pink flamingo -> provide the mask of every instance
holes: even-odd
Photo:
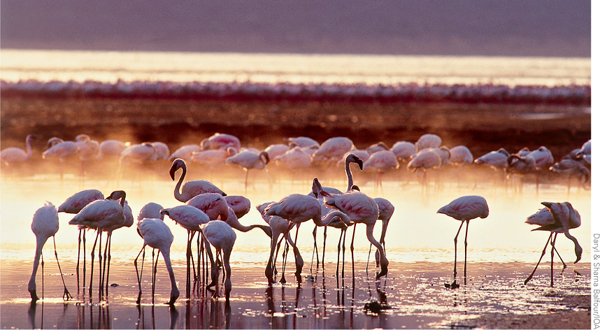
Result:
[[[73,298],[66,287],[62,271],[58,260],[58,256],[56,250],[55,235],[59,228],[59,221],[57,209],[52,203],[46,201],[46,204],[35,212],[31,226],[31,228],[36,237],[36,249],[32,273],[28,285],[28,290],[32,299],[32,302],[39,300],[36,289],[36,276],[43,247],[49,237],[53,237],[55,255],[64,287],[63,300],[69,300]],[[42,258],[42,277],[43,275],[43,256]]]
[[[248,174],[250,169],[256,168],[257,169],[264,169],[269,162],[270,161],[268,153],[263,151],[258,154],[250,151],[244,151],[226,159],[226,163],[231,164],[236,164],[244,169],[246,173],[245,178],[245,192],[247,193]]]
[[[188,181],[181,187],[183,181],[187,173],[187,167],[185,161],[182,159],[175,159],[172,164],[169,173],[172,179],[175,180],[175,174],[177,170],[182,169],[182,173],[175,187],[174,192],[175,199],[181,202],[187,202],[194,197],[201,194],[210,193],[216,193],[225,196],[227,195],[220,189],[210,182],[205,180],[200,180]]]
[[[552,221],[546,216],[540,215],[545,209],[540,210],[535,214],[531,216],[527,219],[526,223],[540,226],[532,231],[549,231],[550,234],[539,260],[532,272],[524,282],[526,284],[531,280],[545,253],[548,243],[551,243],[552,248],[551,253],[551,288],[553,285],[553,257],[555,249],[555,243],[558,233],[562,233],[575,244],[576,264],[581,258],[583,249],[575,237],[570,234],[569,230],[581,226],[581,219],[579,214],[572,206],[569,202],[558,203],[546,202],[541,203],[552,215]],[[554,234],[554,239],[551,238]]]
[[[0,159],[5,165],[10,166],[14,166],[17,164],[22,163],[26,161],[31,158],[32,154],[31,142],[37,139],[37,135],[29,134],[26,138],[26,151],[20,148],[15,147],[11,147],[3,149],[0,153]]]
[[[463,225],[466,221],[465,242],[464,240],[465,249],[464,280],[465,286],[467,282],[466,274],[467,252],[467,241],[468,229],[470,220],[477,218],[486,218],[489,214],[489,209],[486,199],[480,196],[469,195],[460,197],[454,200],[448,204],[440,208],[437,212],[438,213],[444,214],[462,222],[454,239],[455,255],[453,277],[454,275],[454,280],[452,284],[445,286],[453,288],[457,288],[460,286],[456,282],[456,278],[457,272],[456,268],[457,258],[457,244],[458,236]]]

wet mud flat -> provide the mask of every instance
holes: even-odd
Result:
[[[443,285],[452,280],[452,263],[419,262],[415,263],[392,263],[388,277],[375,283],[376,270],[373,263],[367,274],[364,261],[355,263],[355,277],[352,281],[352,265],[347,261],[344,281],[335,275],[335,263],[327,263],[324,276],[322,270],[310,276],[310,270],[307,264],[299,286],[289,268],[286,284],[267,285],[263,266],[253,263],[238,263],[233,266],[233,286],[230,304],[226,306],[223,291],[216,300],[199,285],[188,300],[185,296],[185,264],[174,268],[182,296],[172,308],[163,303],[168,300],[170,290],[168,277],[161,262],[159,266],[155,303],[152,304],[149,266],[144,274],[141,306],[135,304],[138,290],[136,276],[132,262],[117,261],[113,264],[108,299],[98,304],[98,290],[94,287],[91,303],[86,293],[75,288],[74,261],[66,261],[63,266],[67,275],[67,284],[76,300],[65,302],[61,299],[63,288],[53,260],[47,256],[44,299],[30,306],[26,275],[31,270],[31,261],[2,260],[1,320],[2,328],[209,328],[483,328],[590,328],[590,291],[591,267],[588,262],[571,266],[561,272],[560,267],[555,267],[555,287],[549,287],[549,263],[543,263],[527,286],[522,283],[533,268],[533,264],[516,262],[506,263],[469,263],[467,285],[460,276],[461,287],[452,291]],[[38,274],[38,292],[41,292],[41,276]],[[366,305],[384,307],[379,311],[375,308],[365,308]]]
[[[22,147],[26,134],[35,133],[43,138],[34,146],[43,151],[47,139],[54,136],[72,140],[78,134],[85,133],[98,140],[119,139],[136,143],[147,141],[163,141],[173,150],[184,144],[197,143],[216,132],[233,134],[239,137],[243,146],[262,148],[274,143],[281,143],[283,137],[309,136],[320,142],[335,136],[348,136],[360,149],[382,140],[390,146],[397,141],[415,141],[424,133],[438,133],[446,146],[451,147],[462,144],[470,148],[475,157],[502,147],[513,153],[523,147],[534,149],[544,144],[559,158],[591,138],[591,111],[589,106],[550,104],[438,103],[400,102],[380,103],[376,102],[312,101],[305,102],[273,101],[187,100],[156,98],[63,98],[41,97],[5,97],[1,102],[1,137],[3,147],[15,146]]]

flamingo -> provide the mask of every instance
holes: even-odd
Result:
[[[11,147],[3,149],[0,153],[0,159],[5,165],[10,166],[14,166],[19,163],[22,163],[26,161],[31,158],[32,154],[31,142],[37,139],[37,135],[29,134],[26,138],[26,151],[20,148],[15,147]]]
[[[244,151],[226,159],[226,163],[231,164],[236,164],[244,169],[246,173],[245,180],[245,192],[247,193],[248,174],[250,169],[256,168],[257,169],[264,169],[269,162],[270,161],[268,153],[263,151],[258,154],[248,151]]]
[[[272,233],[270,246],[272,251],[275,251],[275,257],[278,253],[279,247],[278,241],[280,235],[284,235],[288,229],[289,225],[289,221],[278,216],[267,216],[264,211],[267,207],[276,202],[267,202],[262,204],[261,204],[256,207],[264,221],[268,223]],[[303,260],[295,242],[291,238],[289,232],[285,236],[286,242],[293,248],[296,265],[303,264]],[[270,279],[270,268],[267,267],[265,273],[266,277]],[[281,283],[286,283],[284,271],[282,274]],[[276,260],[273,258],[271,268],[275,269]]]
[[[264,211],[264,215],[271,216],[275,215],[288,220],[289,224],[284,236],[284,238],[294,225],[299,226],[301,223],[312,219],[317,226],[326,226],[332,221],[335,216],[339,216],[348,226],[351,222],[343,212],[331,212],[325,218],[321,219],[321,203],[314,197],[298,194],[293,194],[285,197],[279,202],[270,204]],[[274,249],[272,243],[269,260],[265,271],[269,284],[273,283],[273,270],[272,266],[274,258]],[[303,264],[297,264],[295,274],[299,282]]]
[[[57,209],[52,203],[46,202],[44,206],[38,209],[34,214],[31,228],[36,237],[36,249],[32,273],[28,285],[28,289],[33,303],[39,299],[36,289],[36,275],[42,253],[42,249],[49,237],[53,237],[55,255],[61,276],[64,288],[63,299],[68,300],[73,299],[66,286],[61,268],[58,260],[58,256],[56,250],[55,235],[59,228],[59,221]],[[43,259],[42,261],[42,277],[43,275]]]
[[[240,140],[236,137],[232,135],[228,134],[215,133],[215,134],[208,138],[201,141],[201,146],[202,150],[213,149],[225,149],[228,147],[233,147],[237,152],[241,147]]]
[[[531,155],[523,156],[523,157],[516,155],[512,155],[507,158],[507,167],[506,169],[507,177],[512,174],[515,174],[521,176],[521,190],[523,184],[522,177],[527,174],[531,173],[535,168],[536,161]]]
[[[542,202],[541,204],[545,206],[551,214],[553,221],[539,221],[540,218],[539,213],[543,211],[541,210],[527,219],[526,223],[531,224],[539,225],[539,227],[532,230],[533,231],[541,230],[550,232],[550,234],[539,260],[532,272],[524,282],[526,285],[530,279],[531,280],[545,253],[548,243],[551,243],[552,248],[551,253],[551,287],[553,287],[553,256],[555,248],[555,243],[558,233],[564,233],[564,235],[574,243],[576,259],[574,263],[576,263],[581,260],[582,253],[583,249],[575,237],[570,234],[569,230],[579,227],[581,224],[581,219],[579,214],[572,206],[569,202],[558,203],[548,202]],[[551,238],[554,234],[554,239]]]
[[[368,160],[364,162],[363,166],[363,170],[367,170],[372,169],[377,171],[376,189],[379,186],[383,192],[382,181],[382,175],[384,171],[391,169],[398,169],[399,165],[398,161],[394,153],[388,150],[382,150],[371,154]]]
[[[76,142],[77,148],[76,152],[80,159],[81,163],[80,180],[80,184],[83,185],[85,174],[85,164],[88,159],[94,157],[98,154],[99,150],[99,143],[96,141],[91,139],[87,134],[81,134],[76,137]]]
[[[85,206],[94,201],[104,199],[104,195],[99,190],[93,189],[88,189],[76,193],[65,200],[58,208],[58,212],[62,212],[72,214],[78,214]],[[83,288],[85,285],[85,269],[86,259],[85,255],[86,235],[85,226],[79,226],[78,244],[77,263],[76,269],[78,288],[79,286],[79,273],[80,255],[82,240],[84,249],[83,254],[84,258],[83,265],[84,263],[83,280],[84,278]]]
[[[490,152],[478,158],[473,162],[476,164],[482,164],[487,165],[495,169],[499,169],[504,170],[507,166],[507,159],[510,155],[503,147],[495,151]]]
[[[284,144],[273,144],[264,149],[264,151],[268,153],[269,157],[269,159],[274,159],[278,156],[282,155],[286,152],[291,149],[288,145]]]
[[[64,171],[64,164],[69,157],[76,155],[77,151],[77,144],[73,141],[63,141],[62,139],[55,137],[48,140],[48,149],[42,153],[42,159],[54,159],[58,158],[60,162],[60,180],[63,181]]]
[[[450,152],[450,156],[449,163],[457,165],[462,165],[469,164],[473,163],[473,156],[469,149],[465,146],[464,145],[460,145],[454,147],[449,150]]]
[[[385,252],[385,238],[387,231],[388,226],[392,216],[395,210],[395,208],[391,202],[384,198],[378,197],[373,200],[378,204],[379,214],[377,219],[382,221],[382,229],[380,239],[379,241]],[[375,255],[377,266],[379,265],[379,251],[376,251]]]
[[[418,140],[415,144],[416,150],[419,151],[423,149],[430,148],[436,148],[440,147],[442,140],[438,135],[432,134],[423,134]]]
[[[232,156],[237,153],[236,149],[232,147],[227,147],[227,149],[211,149],[195,152],[192,153],[191,158],[192,161],[203,165],[206,165],[211,168],[211,170],[218,166],[222,166],[227,158]]]
[[[225,196],[225,199],[229,207],[234,211],[237,218],[240,218],[247,214],[251,209],[251,201],[247,198],[243,196]]]
[[[416,154],[416,147],[413,143],[405,141],[398,141],[392,146],[391,150],[396,156],[399,160],[409,161],[414,154]]]
[[[196,231],[199,231],[201,225],[209,222],[210,219],[204,212],[197,208],[189,205],[182,205],[171,208],[164,209],[159,212],[163,215],[167,215],[178,224],[187,230],[188,235],[187,242],[186,259],[187,263],[186,292],[186,297],[189,298],[190,294],[190,285],[191,279],[190,262],[192,250],[191,244]],[[195,274],[195,267],[194,272]]]
[[[458,236],[463,225],[466,221],[465,239],[464,243],[465,247],[464,279],[465,286],[467,282],[466,274],[467,250],[467,241],[468,229],[470,220],[477,218],[486,218],[489,214],[489,209],[486,199],[480,196],[470,195],[457,198],[448,204],[440,208],[437,212],[451,217],[462,222],[454,239],[455,255],[453,277],[454,275],[454,280],[452,284],[445,286],[453,288],[457,288],[460,286],[456,282],[456,278],[457,272],[456,268],[457,258],[457,244]]]
[[[210,182],[205,180],[199,180],[189,181],[184,184],[182,188],[181,187],[183,181],[187,173],[187,167],[184,160],[179,158],[174,160],[170,169],[169,173],[172,179],[175,180],[175,174],[177,170],[182,169],[182,173],[175,187],[174,192],[175,199],[181,202],[186,202],[198,195],[206,193],[216,193],[226,197],[226,194],[220,189]]]
[[[366,148],[366,150],[369,154],[373,154],[379,151],[387,150],[391,150],[389,148],[384,142],[381,141],[379,142],[370,146]]]
[[[344,213],[354,224],[362,223],[366,225],[366,235],[368,240],[379,250],[381,270],[376,276],[376,280],[387,274],[389,261],[386,257],[385,252],[381,244],[374,238],[373,233],[375,224],[379,215],[379,211],[377,203],[370,197],[356,190],[338,195],[331,195],[319,189],[319,193],[323,195],[326,205],[329,207],[337,209]]]
[[[185,145],[179,148],[169,156],[168,160],[172,161],[179,158],[182,159],[190,161],[194,152],[198,152],[202,151],[202,149],[199,145],[195,144],[191,144],[189,145]]]
[[[172,267],[170,257],[170,250],[173,240],[173,235],[168,227],[161,219],[147,218],[143,218],[142,220],[138,221],[137,228],[144,241],[144,244],[134,262],[138,279],[139,295],[138,293],[137,304],[140,304],[142,291],[141,290],[141,276],[138,272],[137,267],[137,261],[141,252],[143,251],[146,245],[159,249],[159,253],[163,254],[164,261],[168,271],[171,283],[171,289],[170,298],[168,302],[169,305],[173,305],[179,296],[179,292]],[[153,280],[155,277],[153,274]]]
[[[307,168],[311,166],[312,159],[310,155],[302,150],[300,147],[295,147],[290,149],[284,153],[274,158],[275,163],[278,165],[283,165],[291,169],[298,169]]]
[[[425,149],[417,153],[407,165],[407,169],[412,170],[415,172],[421,170],[423,171],[423,185],[427,184],[426,183],[426,178],[427,170],[432,169],[438,168],[442,165],[442,161],[439,155],[432,149]]]
[[[101,234],[103,230],[125,223],[127,220],[125,216],[125,201],[126,193],[120,189],[112,192],[106,199],[93,201],[84,207],[73,219],[68,222],[72,225],[82,225],[91,229],[95,229],[97,233],[91,253],[92,270],[91,271],[89,293],[91,299],[92,293],[92,289],[94,253],[99,236],[100,238],[100,246],[99,250],[101,250]],[[99,268],[101,275],[100,284],[102,284],[102,258],[99,252],[100,264]],[[120,199],[120,204],[114,201]],[[103,291],[100,285],[101,293]]]
[[[568,194],[570,193],[571,179],[572,175],[580,178],[580,184],[582,185],[590,181],[590,173],[588,169],[581,163],[577,161],[570,159],[564,159],[550,167],[550,170],[556,172],[560,174],[567,175],[568,189]]]
[[[300,137],[284,138],[284,141],[288,143],[289,145],[294,144],[294,145],[302,148],[305,147],[309,147],[315,145],[319,146],[319,143],[315,140],[311,138],[302,136]]]
[[[99,150],[95,157],[98,159],[101,159],[107,157],[116,159],[120,157],[121,153],[129,146],[129,142],[125,143],[121,141],[117,140],[106,140],[101,142],[99,146]]]
[[[232,288],[230,258],[236,238],[236,235],[233,229],[226,223],[222,221],[216,220],[203,225],[201,231],[206,239],[206,246],[211,262],[211,282],[207,287],[218,285],[218,268],[212,257],[212,253],[208,244],[209,242],[216,250],[216,255],[223,255],[222,262],[226,274],[225,285],[226,304],[229,305],[230,297],[230,293]],[[219,291],[215,290],[215,296]]]
[[[137,218],[138,223],[143,219],[148,218],[164,220],[164,215],[160,211],[164,209],[162,205],[154,202],[149,202],[142,207],[139,212]],[[155,252],[153,247],[152,254],[152,265],[154,265]],[[141,232],[137,229],[139,235],[143,238]]]
[[[170,155],[170,151],[168,147],[165,143],[156,141],[158,142],[153,142],[151,143],[154,148],[155,148],[156,156],[156,160],[166,160],[168,159]]]
[[[334,137],[329,139],[322,143],[318,149],[314,152],[313,157],[313,164],[320,164],[332,161],[336,162],[340,159],[342,159],[343,155],[347,152],[354,149],[354,144],[349,138],[345,137]]]
[[[539,189],[539,182],[540,170],[543,168],[547,169],[554,163],[554,159],[552,155],[551,151],[544,146],[542,146],[537,149],[533,151],[528,155],[532,156],[535,160],[536,182],[536,194]]]
[[[227,202],[224,197],[220,194],[216,193],[207,193],[198,195],[187,201],[186,204],[193,206],[199,209],[208,215],[211,220],[216,220],[218,219],[226,221],[228,217],[229,213],[229,207]]]

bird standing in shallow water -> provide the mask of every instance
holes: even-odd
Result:
[[[552,222],[539,215],[544,211],[544,209],[540,210],[535,214],[529,217],[526,223],[539,225],[541,226],[532,230],[535,231],[541,230],[550,232],[550,234],[539,260],[532,272],[524,282],[526,285],[530,279],[531,280],[545,253],[548,244],[551,243],[552,247],[551,254],[551,288],[553,285],[553,256],[555,248],[555,243],[558,233],[564,233],[567,238],[574,242],[575,248],[576,259],[574,263],[576,263],[581,259],[582,253],[582,248],[575,237],[570,234],[569,230],[581,226],[581,219],[579,214],[572,206],[569,202],[558,203],[542,202],[541,204],[547,208],[552,217]],[[554,234],[554,239],[551,238]]]
[[[43,246],[49,237],[53,237],[55,255],[63,283],[64,289],[63,299],[66,300],[73,299],[66,286],[56,251],[55,235],[59,228],[59,221],[57,209],[52,203],[47,202],[46,204],[35,212],[32,223],[31,228],[36,236],[36,250],[32,274],[28,286],[28,290],[32,299],[32,302],[39,300],[36,290],[36,275],[42,253]],[[43,259],[42,261],[42,270],[43,268]]]
[[[144,244],[134,262],[138,279],[139,292],[137,300],[137,304],[140,304],[141,294],[141,277],[137,270],[137,260],[144,249],[146,245],[159,249],[159,253],[162,253],[169,275],[171,283],[171,289],[170,300],[166,303],[173,305],[179,296],[179,291],[177,287],[175,278],[170,259],[170,248],[173,241],[173,236],[168,226],[160,219],[148,218],[144,218],[138,222],[137,226],[140,234],[144,240]]]
[[[446,285],[446,287],[457,288],[460,286],[456,282],[456,278],[457,272],[456,268],[457,260],[457,242],[458,236],[463,225],[466,221],[465,239],[464,243],[465,249],[464,280],[465,286],[467,282],[466,274],[467,250],[467,240],[469,221],[476,218],[486,218],[489,214],[489,208],[484,197],[471,195],[469,196],[463,196],[456,199],[439,209],[437,213],[445,214],[457,220],[461,221],[461,224],[454,239],[455,255],[453,277],[454,275],[454,280],[452,284]]]

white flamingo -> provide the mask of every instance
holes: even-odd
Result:
[[[269,159],[274,159],[279,156],[291,149],[288,145],[284,144],[273,144],[264,149],[264,151],[268,153],[269,157]]]
[[[154,148],[155,148],[156,156],[156,160],[166,160],[168,159],[170,155],[170,151],[168,147],[165,143],[156,141],[158,142],[153,142],[151,143]]]
[[[279,202],[270,204],[264,211],[265,216],[272,216],[276,215],[289,221],[288,228],[284,234],[284,238],[288,234],[290,230],[294,225],[299,226],[301,223],[312,219],[316,226],[327,226],[335,216],[339,216],[348,226],[351,222],[343,212],[331,212],[325,218],[321,219],[321,203],[314,197],[298,194],[293,194],[285,197]],[[274,251],[272,243],[269,259],[265,273],[268,279],[269,284],[273,283],[273,269]],[[303,264],[296,264],[296,276],[299,283],[300,281],[300,276]]]
[[[55,235],[59,228],[59,221],[57,209],[52,203],[46,202],[44,206],[38,209],[35,213],[32,221],[31,228],[36,237],[36,249],[32,273],[28,285],[28,289],[33,303],[39,299],[36,289],[36,276],[43,247],[49,237],[53,237],[55,255],[64,287],[63,300],[69,300],[73,298],[66,287],[62,271],[58,260],[58,256],[56,250]],[[43,259],[42,261],[42,277],[43,275]]]
[[[465,146],[464,145],[460,145],[454,147],[449,150],[450,152],[450,157],[449,162],[450,164],[459,165],[471,164],[474,161],[473,156],[469,149]]]
[[[453,277],[454,275],[454,280],[452,284],[445,286],[453,288],[458,288],[459,284],[456,283],[456,278],[457,272],[456,268],[457,258],[457,244],[458,236],[463,225],[466,221],[465,239],[464,243],[465,249],[464,280],[465,286],[467,282],[466,274],[467,252],[467,241],[469,222],[476,218],[486,218],[489,214],[489,209],[486,199],[480,196],[469,195],[457,198],[448,204],[439,209],[437,212],[451,217],[462,222],[454,239],[455,255]]]
[[[554,159],[552,155],[551,151],[544,146],[542,146],[537,149],[531,152],[529,155],[535,159],[536,183],[536,194],[539,189],[539,178],[541,169],[548,169],[554,163]]]
[[[191,160],[196,163],[207,166],[212,170],[219,166],[222,166],[227,158],[233,156],[238,152],[233,147],[229,147],[226,149],[210,149],[197,152],[193,152],[191,156]]]
[[[395,154],[388,150],[382,150],[371,154],[368,160],[364,162],[363,166],[363,170],[373,170],[377,171],[376,188],[379,187],[383,192],[382,182],[382,178],[383,172],[392,169],[397,169],[399,166],[399,164]]]
[[[432,149],[425,149],[414,155],[416,156],[407,164],[407,169],[411,170],[416,172],[420,170],[423,172],[423,186],[426,186],[427,182],[426,175],[428,170],[434,169],[442,166],[442,161],[439,155]]]
[[[196,232],[200,230],[200,225],[207,223],[211,220],[204,212],[197,208],[189,205],[182,205],[161,210],[160,213],[168,216],[178,224],[187,230],[187,237],[186,260],[187,264],[186,291],[186,297],[189,298],[191,288],[190,284],[191,280],[191,264],[195,274],[196,273],[195,268],[193,265],[192,248],[191,246],[193,238]]]
[[[63,141],[62,139],[54,137],[48,140],[48,149],[42,153],[42,159],[58,159],[60,162],[60,179],[62,182],[64,175],[64,164],[67,160],[67,158],[74,157],[77,153],[77,146],[76,142],[72,141]]]
[[[109,158],[118,159],[123,151],[129,146],[129,142],[125,143],[121,141],[117,140],[106,140],[101,142],[99,146],[99,150],[97,155],[95,157],[98,159],[105,159]]]
[[[144,250],[146,245],[159,250],[159,253],[163,254],[164,261],[168,271],[171,283],[171,289],[170,298],[168,302],[169,305],[173,305],[179,296],[179,292],[172,267],[170,257],[170,250],[173,240],[173,236],[169,228],[161,219],[147,218],[143,218],[142,220],[138,221],[137,228],[144,241],[144,244],[134,262],[138,279],[139,295],[138,293],[137,304],[140,304],[141,296],[141,276],[138,272],[137,267],[137,262],[140,253]],[[153,287],[154,289],[155,277],[153,273]],[[143,258],[142,260],[142,269],[143,267]],[[155,268],[154,274],[156,271],[156,266]]]
[[[240,218],[247,214],[251,209],[251,201],[247,198],[243,196],[237,196],[225,196],[225,199],[229,207],[234,211],[237,218]]]
[[[580,186],[584,186],[585,183],[589,182],[590,178],[590,172],[582,163],[575,160],[569,159],[564,159],[550,167],[551,171],[567,176],[568,196],[570,195],[571,177],[574,176],[578,177],[580,181]]]
[[[186,202],[198,195],[208,193],[217,193],[224,196],[227,196],[223,191],[210,182],[205,180],[198,180],[188,181],[181,187],[187,173],[187,167],[184,160],[179,158],[174,160],[170,169],[169,173],[172,179],[175,180],[175,173],[181,168],[182,173],[174,189],[174,198],[181,202]]]
[[[406,141],[399,141],[394,144],[390,150],[394,153],[399,160],[404,160],[405,162],[409,161],[414,154],[416,154],[416,147],[413,143]]]
[[[284,138],[284,141],[288,143],[289,145],[294,144],[299,147],[303,148],[304,147],[309,147],[315,145],[319,146],[319,143],[315,140],[311,138],[301,136],[299,137]]]
[[[333,162],[334,164],[341,159],[350,150],[354,149],[354,144],[349,138],[345,137],[334,137],[327,140],[320,145],[318,149],[314,152],[313,157],[313,164],[319,165],[324,163]]]
[[[417,151],[428,148],[436,148],[440,147],[442,140],[438,135],[434,134],[423,134],[418,140],[415,144]]]
[[[366,148],[366,150],[369,154],[373,154],[379,151],[387,150],[389,151],[390,149],[384,142],[380,141],[379,143],[373,144]]]
[[[570,234],[569,230],[581,226],[581,219],[579,214],[572,206],[569,202],[558,203],[546,202],[540,203],[545,206],[552,216],[552,221],[545,220],[546,217],[538,215],[543,211],[543,209],[528,218],[526,223],[540,226],[531,231],[549,231],[550,234],[539,260],[532,272],[524,282],[526,284],[531,280],[545,253],[548,244],[551,243],[551,288],[553,285],[553,258],[555,247],[555,243],[558,233],[562,233],[574,243],[575,247],[576,263],[581,259],[583,249],[575,237]],[[554,239],[551,238],[554,234]]]
[[[222,254],[222,264],[225,270],[226,276],[224,285],[226,298],[226,304],[229,305],[230,297],[230,293],[232,288],[230,258],[234,245],[236,239],[236,235],[233,229],[226,223],[222,221],[216,220],[203,225],[201,230],[206,240],[206,246],[211,262],[211,282],[207,287],[217,285],[217,288],[214,294],[217,295],[219,291],[218,286],[219,268],[212,257],[212,253],[208,243],[214,247],[217,256]]]
[[[207,193],[198,195],[187,201],[186,204],[193,206],[199,209],[205,213],[211,220],[215,220],[219,219],[225,221],[226,221],[229,215],[229,207],[227,202],[224,197],[220,194],[216,193]]]
[[[237,151],[239,151],[241,147],[240,140],[235,136],[228,134],[215,133],[210,137],[201,141],[201,146],[202,150],[213,149],[225,149],[228,147],[233,147]]]
[[[191,144],[189,145],[185,145],[179,148],[169,156],[168,160],[172,161],[178,158],[183,159],[189,161],[191,161],[193,153],[202,151],[202,149],[199,145],[195,144]]]
[[[62,212],[72,214],[78,214],[85,206],[94,201],[104,199],[104,195],[99,190],[93,189],[88,189],[76,193],[65,200],[58,208],[58,212]],[[76,271],[78,288],[79,286],[79,277],[81,246],[83,243],[83,278],[84,282],[82,287],[85,287],[86,261],[85,251],[86,241],[86,226],[79,226],[78,245],[77,262]]]
[[[302,150],[300,147],[295,147],[290,149],[284,153],[274,158],[275,164],[279,166],[282,165],[293,170],[307,168],[311,166],[312,159],[310,155]]]
[[[480,165],[486,165],[491,167],[495,169],[504,170],[507,166],[507,158],[511,155],[503,147],[495,151],[490,152],[476,159],[473,163]]]
[[[247,194],[248,174],[250,169],[264,169],[269,162],[270,161],[268,153],[263,151],[258,154],[248,151],[244,151],[226,159],[226,163],[231,164],[236,164],[241,167],[246,172],[245,179],[245,191]]]
[[[125,210],[125,202],[126,192],[117,190],[111,193],[106,199],[93,201],[84,207],[73,219],[68,222],[72,225],[82,225],[91,229],[95,229],[97,233],[91,253],[91,262],[92,266],[90,278],[89,292],[90,300],[92,296],[92,290],[94,253],[99,236],[100,238],[100,244],[99,251],[101,250],[102,239],[101,235],[105,228],[108,229],[126,223]],[[100,252],[99,252],[100,292],[100,296],[104,292],[103,289],[102,257]],[[115,200],[120,200],[120,203],[116,203]]]
[[[26,138],[26,150],[19,148],[15,147],[11,147],[3,149],[0,153],[0,161],[7,166],[14,166],[17,164],[22,163],[26,161],[31,158],[32,154],[31,142],[37,139],[37,135],[29,134]]]

